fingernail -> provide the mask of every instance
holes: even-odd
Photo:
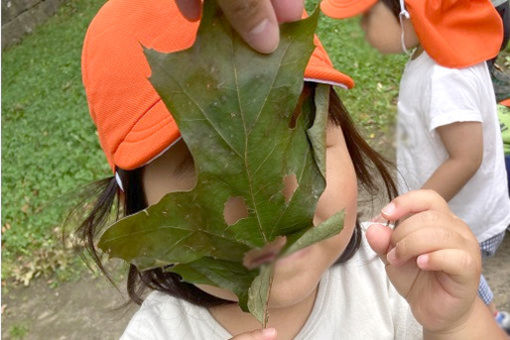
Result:
[[[393,248],[388,252],[386,258],[387,256],[387,261],[391,264],[393,264],[397,262],[396,252],[396,248]]]
[[[423,268],[427,265],[429,258],[428,254],[424,254],[417,257],[417,263],[419,268]]]
[[[250,31],[250,35],[260,35],[265,29],[269,22],[268,19],[264,19]]]
[[[273,339],[276,335],[276,329],[274,328],[267,328],[262,330],[262,334],[265,338],[269,339]]]
[[[392,214],[395,210],[395,204],[392,202],[391,202],[387,205],[381,210],[383,214],[387,215],[388,216]]]
[[[248,34],[248,43],[260,52],[265,53],[271,53],[277,48],[279,40],[279,29],[276,23],[272,23],[267,19],[263,19],[260,23],[253,28]]]

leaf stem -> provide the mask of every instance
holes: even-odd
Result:
[[[269,320],[268,304],[272,286],[273,282],[274,274],[274,264],[275,263],[271,264],[271,270],[269,286],[266,298],[265,306],[264,311],[264,316],[263,329],[266,328]]]

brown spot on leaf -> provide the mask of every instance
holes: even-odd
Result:
[[[287,175],[283,178],[284,187],[282,192],[285,198],[285,203],[289,203],[293,195],[297,189],[299,185],[297,181],[297,179],[296,175],[292,173]]]

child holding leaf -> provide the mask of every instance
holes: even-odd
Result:
[[[403,219],[397,229],[375,223],[364,234],[357,220],[357,183],[377,192],[371,169],[378,169],[391,199],[396,191],[382,158],[361,139],[332,86],[353,87],[352,80],[333,68],[326,53],[314,35],[318,13],[303,21],[282,25],[279,46],[271,55],[262,55],[249,48],[230,27],[213,1],[206,1],[200,25],[185,20],[171,0],[109,0],[97,14],[86,33],[82,57],[82,73],[91,115],[97,127],[100,142],[115,175],[104,183],[104,189],[81,229],[100,265],[96,246],[109,255],[129,261],[128,291],[131,298],[142,305],[126,329],[122,339],[329,339],[333,338],[414,339],[423,335],[428,339],[480,337],[480,333],[495,339],[502,334],[475,293],[480,270],[478,246],[468,227],[451,213],[445,201],[431,191],[414,191],[394,199],[381,211],[385,218],[392,221]],[[105,223],[117,196],[128,216],[107,227]],[[142,294],[145,287],[154,290],[143,300]]]
[[[489,1],[466,0],[444,1],[400,0],[373,0],[357,1],[356,5],[346,0],[325,0],[320,6],[326,14],[335,18],[343,18],[363,13],[361,25],[370,44],[383,53],[400,53],[415,48],[405,68],[400,85],[397,124],[397,164],[400,175],[399,192],[417,189],[431,189],[439,193],[448,203],[453,212],[467,223],[476,236],[484,256],[492,256],[503,239],[505,230],[510,223],[510,201],[507,189],[504,158],[493,90],[489,73],[485,61],[498,54],[503,34],[501,20]],[[497,314],[492,292],[482,276],[479,291],[480,295],[493,313]]]

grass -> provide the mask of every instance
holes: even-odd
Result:
[[[400,77],[408,57],[404,55],[381,55],[364,40],[364,33],[359,26],[359,17],[345,20],[337,20],[321,15],[317,34],[328,53],[335,67],[355,79],[355,87],[348,91],[340,90],[338,91],[345,105],[358,124],[364,129],[368,138],[373,139],[377,136],[388,132],[388,128],[393,125],[396,107]],[[317,4],[319,0],[308,0],[306,8],[310,13]]]
[[[27,335],[29,330],[28,323],[29,322],[22,322],[16,324],[9,327],[9,335],[11,339],[23,339]]]
[[[2,253],[3,257],[2,278],[15,278],[26,283],[33,277],[45,272],[56,272],[66,276],[70,264],[77,261],[64,248],[60,239],[63,217],[72,201],[70,193],[86,183],[111,174],[100,149],[94,127],[89,117],[83,87],[81,83],[80,62],[81,46],[86,29],[92,17],[104,0],[73,0],[65,2],[56,15],[17,45],[2,53]]]
[[[323,16],[319,24],[318,35],[329,54],[336,68],[352,77],[355,81],[355,87],[348,91],[342,90],[338,91],[345,105],[366,136],[372,146],[382,151],[384,145],[392,140],[391,131],[394,122],[400,77],[407,59],[406,55],[392,55],[382,56],[364,40],[364,34],[359,26],[357,18],[345,20],[334,20]]]
[[[22,323],[23,324],[18,324],[14,325],[9,328],[9,334],[12,339],[23,339],[27,334],[29,330],[29,328],[26,324]]]
[[[63,245],[60,239],[63,218],[73,201],[71,193],[83,185],[111,174],[98,143],[94,127],[89,116],[80,73],[80,58],[82,41],[88,24],[104,0],[71,0],[65,2],[56,15],[17,45],[2,53],[2,253],[3,257],[2,278],[28,284],[33,277],[47,273],[56,273],[61,280],[80,272],[78,256],[69,251],[70,244]],[[392,139],[390,126],[393,126],[399,79],[407,57],[402,55],[392,56],[381,56],[366,43],[356,19],[337,21],[322,16],[317,33],[336,67],[356,80],[356,87],[350,91],[338,90],[345,104],[373,146],[382,150]],[[307,1],[308,10],[318,1]],[[21,328],[13,332],[23,333]]]

